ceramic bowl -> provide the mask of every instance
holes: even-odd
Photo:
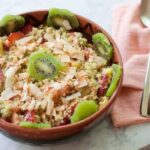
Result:
[[[105,107],[97,112],[91,116],[77,123],[73,124],[65,125],[63,126],[46,129],[35,129],[23,128],[19,126],[9,123],[2,119],[0,119],[0,128],[1,132],[4,132],[14,137],[18,137],[22,139],[25,139],[37,141],[43,141],[61,139],[74,135],[86,129],[94,124],[95,124],[96,120],[101,120],[111,112],[112,105],[114,104],[116,96],[118,95],[120,89],[122,84],[122,80],[123,76],[121,76],[118,86],[116,90]],[[79,15],[76,15],[80,23],[80,28],[76,31],[79,31],[86,35],[89,39],[90,41],[90,38],[94,33],[101,32],[105,34],[108,38],[112,44],[114,48],[114,51],[113,62],[120,64],[122,67],[122,61],[119,50],[118,49],[114,41],[108,33],[100,26],[88,19]],[[31,23],[32,25],[37,26],[42,23],[43,23],[46,17],[47,17],[48,11],[46,10],[41,11],[28,12],[20,15],[26,16],[25,17],[27,22]]]

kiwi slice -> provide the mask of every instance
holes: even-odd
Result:
[[[28,68],[28,72],[29,76],[34,78],[35,80],[39,80],[48,79],[46,78],[52,79],[56,76],[57,76],[59,72],[63,67],[62,63],[56,58],[53,55],[45,53],[46,52],[38,52],[33,54],[32,54],[29,59]]]
[[[0,36],[2,36],[6,34],[8,34],[12,32],[18,31],[23,25],[24,27],[25,21],[24,17],[20,16],[12,15],[7,15],[3,17],[0,21]]]
[[[113,74],[111,83],[106,93],[106,96],[111,97],[109,96],[113,96],[112,95],[116,89],[117,87],[118,82],[120,79],[121,74],[122,76],[122,67],[121,66],[117,64],[113,64],[112,66],[113,70]]]
[[[19,126],[26,128],[51,128],[51,125],[47,123],[36,123],[25,121],[23,121],[19,123]]]
[[[49,11],[47,19],[47,24],[48,26],[52,26],[56,28],[63,27],[64,27],[68,30],[76,28],[80,27],[79,26],[79,22],[77,18],[73,13],[68,10],[64,9],[52,8],[50,9],[49,10]]]
[[[85,100],[81,102],[77,105],[73,114],[71,117],[71,123],[74,123],[82,120],[88,117],[97,111],[98,111],[98,105],[92,100]]]
[[[113,47],[107,37],[102,33],[97,33],[93,35],[92,38],[93,44],[95,45],[98,55],[99,55],[107,59],[108,63],[111,59],[113,54]]]

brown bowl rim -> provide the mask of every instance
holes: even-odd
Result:
[[[110,98],[108,102],[102,109],[98,110],[98,111],[87,118],[78,122],[71,124],[69,124],[61,126],[49,128],[36,129],[32,128],[25,128],[21,127],[18,125],[13,124],[8,122],[1,118],[0,119],[0,131],[1,129],[2,131],[4,126],[10,129],[19,130],[24,130],[24,132],[45,132],[49,131],[53,132],[57,131],[61,131],[65,129],[69,130],[68,129],[70,128],[71,129],[76,126],[80,126],[84,124],[89,124],[88,122],[91,120],[95,120],[103,114],[112,104],[115,100],[115,98],[119,93],[120,90],[122,86],[123,76],[123,72],[122,74],[120,80],[118,84],[117,88],[113,94]],[[120,52],[115,42],[108,32],[102,27],[96,23],[91,20],[87,18],[82,16],[75,13],[74,14],[78,17],[76,18],[84,19],[88,22],[92,24],[92,26],[96,26],[99,29],[108,37],[112,44],[115,50],[116,53],[117,51],[118,60],[118,64],[121,65],[123,71],[123,64]],[[42,12],[40,13],[48,12],[48,10],[44,9],[46,10],[39,10],[31,11],[19,14],[17,15],[23,15],[28,14]],[[1,127],[2,125],[3,127]]]

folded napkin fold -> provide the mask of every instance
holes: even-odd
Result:
[[[148,54],[150,50],[150,28],[145,27],[141,22],[140,17],[140,3],[131,5],[126,4],[117,6],[114,10],[113,15],[113,25],[112,23],[113,31],[113,37],[116,42],[121,53],[124,65],[124,73],[123,86],[114,106],[111,115],[114,126],[119,127],[146,122],[150,122],[150,118],[146,118],[141,116],[140,113],[140,108],[142,92],[144,84],[144,80],[146,71],[148,56]]]

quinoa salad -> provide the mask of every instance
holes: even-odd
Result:
[[[75,123],[88,117],[104,107],[106,105],[116,89],[122,73],[122,69],[120,65],[112,63],[113,51],[113,47],[106,36],[102,33],[96,33],[91,37],[92,41],[88,41],[84,35],[76,30],[79,26],[78,20],[72,12],[64,9],[50,8],[46,22],[36,27],[30,24],[27,24],[23,16],[8,15],[2,18],[0,22],[0,91],[1,89],[0,98],[0,118],[4,119],[7,121],[25,128],[50,128]]]

